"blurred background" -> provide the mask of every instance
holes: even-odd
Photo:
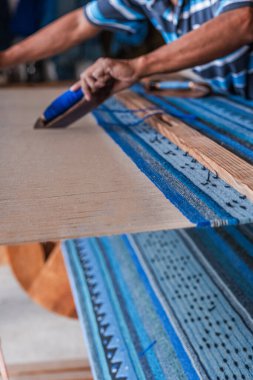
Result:
[[[13,69],[0,71],[0,85],[20,82],[24,83],[34,83],[48,81],[71,81],[79,78],[81,71],[95,60],[101,56],[107,56],[117,58],[134,57],[147,52],[161,45],[162,40],[159,34],[155,31],[151,25],[147,21],[146,25],[142,23],[140,30],[137,34],[133,35],[122,32],[113,33],[109,32],[102,32],[99,36],[92,40],[69,50],[65,53],[48,60],[36,62],[30,62]],[[0,51],[27,37],[53,21],[63,15],[85,5],[90,1],[84,0],[0,0]]]

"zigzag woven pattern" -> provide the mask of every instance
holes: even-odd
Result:
[[[135,113],[126,109],[117,99],[111,98],[94,112],[97,121],[114,140],[129,156],[142,171],[185,216],[193,223],[198,226],[210,226],[231,225],[253,222],[253,204],[244,196],[230,186],[190,156],[151,127]],[[230,111],[232,100],[215,97],[197,100],[189,99],[185,100],[172,98],[161,99],[157,97],[151,97],[152,102],[162,108],[175,114],[194,112],[198,117],[188,119],[187,123],[197,128],[206,124],[201,130],[218,140],[220,144],[228,144],[229,148],[245,158],[250,162],[253,157],[251,139],[253,142],[253,124],[250,115],[250,105],[239,104]],[[217,114],[211,117],[214,113],[217,102],[219,103]],[[223,110],[224,106],[229,112],[224,115]],[[212,120],[212,125],[206,120]],[[138,86],[137,91],[142,91]],[[233,119],[233,129],[232,122],[229,118]]]
[[[253,226],[232,227],[217,229],[196,229],[185,231],[168,231],[95,239],[95,238],[66,241],[63,247],[80,319],[89,344],[95,378],[99,380],[169,380],[253,380],[253,287]]]

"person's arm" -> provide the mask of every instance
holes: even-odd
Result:
[[[83,12],[83,7],[66,15],[19,43],[0,53],[0,69],[10,67],[22,63],[45,58],[58,54],[79,43],[96,35],[101,29],[101,28],[91,24],[86,18]]]
[[[141,58],[136,63],[144,77],[157,72],[161,73],[165,72],[170,73],[176,71],[185,69],[204,64],[225,56],[245,45],[253,43],[253,8],[242,8],[224,13],[191,32],[169,45],[161,48],[156,51]]]
[[[92,93],[102,86],[108,79],[115,78],[115,84],[112,92],[116,92],[126,88],[143,77],[158,73],[172,73],[181,70],[204,64],[224,56],[232,52],[245,45],[253,43],[253,8],[245,7],[236,10],[232,10],[222,14],[193,31],[190,32],[169,45],[165,45],[154,51],[148,54],[132,60],[126,60],[122,61],[105,58],[99,60],[82,74],[80,82],[73,87],[74,89],[82,86],[88,99],[92,96]]]

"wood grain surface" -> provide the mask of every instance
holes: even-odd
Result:
[[[85,359],[83,360],[61,361],[57,362],[39,363],[34,363],[23,365],[14,365],[9,366],[9,375],[11,380],[93,380],[89,364]]]
[[[49,257],[45,263],[43,268],[37,276],[35,280],[30,284],[28,291],[29,296],[35,301],[50,310],[56,313],[73,318],[77,317],[76,311],[68,277],[65,266],[64,260],[62,255],[60,243],[58,243],[51,252]]]
[[[199,132],[191,128],[183,122],[172,116],[163,114],[151,117],[146,121],[159,132],[182,149],[187,152],[198,161],[230,185],[241,193],[245,195],[253,202],[253,166],[248,163],[209,138],[203,135]],[[131,91],[127,91],[117,95],[118,99],[126,105],[130,109],[136,109],[140,108],[151,107],[152,103]]]
[[[34,301],[50,311],[68,317],[77,318],[76,311],[67,273],[66,270],[64,260],[62,255],[60,243],[52,244],[52,248],[46,252],[45,247],[39,243],[25,244],[1,247],[3,252],[5,252],[5,256],[12,271],[18,282],[31,298]]]
[[[5,265],[7,264],[7,260],[6,247],[4,246],[0,246],[0,267],[1,265]]]
[[[132,162],[95,122],[89,114],[68,129],[60,130],[33,130],[33,124],[43,110],[62,90],[42,88],[22,89],[0,89],[0,244],[13,244],[27,242],[55,240],[85,236],[95,236],[165,229],[183,228],[193,226],[163,195]]]

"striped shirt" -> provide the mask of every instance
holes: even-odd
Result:
[[[253,7],[253,0],[178,0],[178,4],[175,8],[170,0],[93,0],[84,7],[84,11],[87,18],[91,23],[101,26],[106,29],[123,31],[131,33],[138,33],[143,24],[148,18],[159,32],[161,33],[166,43],[170,43],[176,40],[183,35],[197,28],[204,23],[225,12],[243,7]],[[241,95],[253,99],[253,45],[246,45],[231,54],[203,65],[195,67],[194,71],[213,87],[213,89],[219,92],[228,92]]]

